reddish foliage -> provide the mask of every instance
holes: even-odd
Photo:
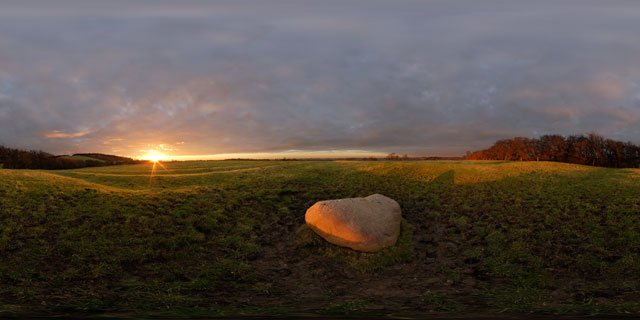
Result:
[[[488,149],[469,153],[464,157],[468,160],[508,160],[531,161],[553,161],[616,168],[638,168],[640,164],[640,147],[630,142],[622,142],[604,138],[594,133],[587,135],[573,135],[566,138],[560,135],[545,135],[537,139],[518,137],[511,139],[500,140]]]

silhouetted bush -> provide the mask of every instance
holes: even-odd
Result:
[[[395,153],[392,153],[388,154],[385,158],[385,160],[400,160],[400,156]]]

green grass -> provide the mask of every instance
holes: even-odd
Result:
[[[353,300],[355,301],[350,301],[342,303],[333,303],[327,306],[323,311],[330,315],[358,315],[367,314],[366,306],[372,302],[364,300]]]
[[[314,253],[345,263],[364,272],[376,270],[399,263],[410,261],[413,257],[414,253],[413,234],[413,227],[403,219],[400,226],[400,232],[396,244],[373,253],[361,252],[353,250],[349,248],[337,246],[326,241],[318,235],[306,224],[302,225],[297,231],[296,237],[299,245],[308,248]]]
[[[435,311],[442,311],[446,312],[451,311],[458,312],[464,310],[464,306],[460,305],[455,302],[447,295],[442,293],[432,292],[428,291],[420,296],[421,301],[430,307]]]
[[[279,222],[302,217],[309,206],[320,200],[383,194],[400,202],[406,223],[399,245],[379,254],[362,254],[322,243],[313,238],[294,244],[288,254],[302,254],[299,259],[328,259],[357,271],[360,279],[375,279],[400,266],[406,268],[423,263],[425,245],[417,242],[416,236],[439,229],[435,244],[443,239],[459,245],[449,264],[436,267],[436,275],[457,284],[470,277],[479,283],[474,292],[454,291],[418,294],[414,302],[439,311],[457,312],[468,310],[462,297],[472,294],[491,310],[569,312],[640,312],[640,169],[609,169],[548,162],[344,162],[200,161],[131,165],[53,171],[0,169],[0,310],[54,310],[62,308],[80,310],[131,310],[141,312],[176,310],[222,314],[248,309],[258,313],[280,306],[251,297],[283,295],[282,305],[296,294],[279,290],[279,279],[264,279],[263,255],[268,249],[261,240]],[[347,296],[319,307],[319,311],[345,312],[365,306],[359,302],[351,306],[349,301],[371,301]],[[464,272],[467,264],[479,266],[473,275]],[[322,278],[307,280],[310,286],[322,286]]]

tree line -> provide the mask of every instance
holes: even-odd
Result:
[[[630,142],[623,142],[605,138],[599,135],[592,133],[587,135],[573,135],[566,137],[557,134],[540,136],[540,139],[519,137],[497,141],[494,145],[487,149],[473,152],[468,152],[464,158],[468,160],[500,160],[523,161],[552,161],[615,168],[640,168],[640,147]]]
[[[25,150],[10,148],[0,145],[0,163],[4,169],[43,169],[47,170],[70,169],[89,167],[93,167],[110,165],[140,163],[140,161],[129,158],[98,154],[81,154],[85,156],[91,155],[96,160],[88,159],[72,159],[54,155],[40,150]]]

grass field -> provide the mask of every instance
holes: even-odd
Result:
[[[54,171],[0,169],[0,312],[18,312],[28,310],[110,310],[214,315],[307,312],[331,314],[405,314],[435,312],[505,312],[640,313],[640,169],[609,169],[545,162],[353,162],[237,161],[200,161],[101,167]],[[330,246],[300,236],[306,209],[318,200],[366,196],[377,192],[399,201],[409,230],[398,255],[372,256]]]

